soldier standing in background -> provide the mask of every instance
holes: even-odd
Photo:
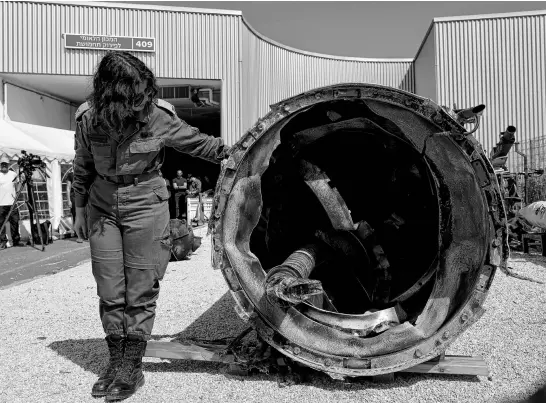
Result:
[[[76,114],[74,181],[76,215],[75,230],[83,237],[89,236],[92,261],[92,270],[96,281],[100,315],[111,358],[106,368],[92,388],[92,396],[106,396],[106,401],[121,400],[132,395],[143,385],[142,360],[154,324],[156,303],[160,288],[159,281],[163,278],[170,256],[168,193],[165,183],[158,173],[164,158],[163,146],[173,147],[179,151],[217,163],[226,157],[227,148],[220,139],[205,135],[179,119],[172,105],[157,98],[158,88],[154,75],[142,61],[127,52],[113,51],[106,54],[100,62],[93,78],[93,90],[86,103],[80,106]],[[86,223],[86,206],[89,219]]]
[[[187,180],[183,177],[183,173],[181,170],[177,170],[177,176],[173,180],[173,187],[175,191],[174,197],[175,201],[175,211],[176,209],[175,218],[178,219],[186,217],[186,213],[187,193],[188,189]]]

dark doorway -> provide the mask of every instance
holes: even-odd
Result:
[[[197,176],[202,182],[202,191],[213,190],[216,184],[220,170],[220,165],[216,164],[179,152],[172,148],[166,148],[165,160],[162,168],[163,176],[171,181],[176,175],[176,170],[183,170],[183,176],[187,177],[190,173]],[[221,128],[220,111],[218,107],[216,110],[207,112],[196,116],[191,116],[187,113],[181,113],[177,108],[177,112],[180,118],[190,125],[196,127],[203,133],[217,137],[221,137]]]
[[[179,118],[191,126],[199,129],[201,133],[221,138],[221,81],[215,80],[196,80],[160,79],[158,82],[160,89],[158,96],[173,105]],[[190,220],[190,204],[195,207],[195,212],[202,210],[205,217],[206,206],[211,206],[209,197],[213,194],[220,171],[220,165],[212,163],[200,158],[196,158],[172,148],[166,147],[164,163],[161,169],[164,178],[172,184],[178,170],[183,171],[183,177],[188,180],[190,173],[201,181],[201,188],[198,204],[186,197],[197,198],[196,192],[176,192],[173,188],[169,206],[171,218],[180,218],[185,217]],[[187,182],[188,190],[193,186]],[[195,222],[200,223],[202,216]]]

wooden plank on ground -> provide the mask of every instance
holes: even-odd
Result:
[[[170,342],[148,341],[145,356],[148,357],[164,358],[169,359],[179,359],[228,363],[234,362],[234,357],[230,354],[222,355],[215,349],[210,349],[193,344],[184,344],[176,342]]]
[[[212,345],[208,347],[195,344],[185,344],[177,342],[148,341],[145,356],[168,359],[178,359],[202,361],[219,362],[230,364],[234,364],[235,360],[232,354],[222,354],[223,346],[216,346]],[[490,372],[486,363],[481,357],[446,355],[440,357],[404,370],[398,371],[406,373],[433,373],[455,375],[464,375],[489,376]],[[374,381],[381,382],[388,382],[393,380],[394,373],[379,375],[373,377]],[[284,364],[284,359],[280,356],[279,358]],[[280,361],[278,365],[282,365]]]
[[[443,374],[466,375],[489,376],[489,369],[486,362],[480,357],[446,355],[442,360],[433,360],[419,364],[416,366],[401,371],[399,372],[416,373],[436,373]]]

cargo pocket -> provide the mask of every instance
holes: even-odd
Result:
[[[165,186],[161,186],[161,187],[154,188],[153,191],[157,197],[159,203],[168,201],[169,197],[169,194],[167,189]]]
[[[149,166],[151,162],[157,155],[160,150],[161,150],[162,142],[161,140],[156,138],[144,141],[136,141],[130,144],[129,149],[129,163],[131,171],[136,172],[142,172]]]
[[[155,208],[156,212],[154,215],[154,253],[156,276],[158,280],[162,280],[171,256],[172,240],[170,234],[170,225],[168,213],[169,211],[159,206]]]
[[[158,261],[156,265],[156,275],[158,280],[162,280],[165,274],[171,255],[172,241],[169,234],[164,238],[156,241],[159,249],[157,254],[158,258]]]

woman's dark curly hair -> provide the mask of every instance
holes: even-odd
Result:
[[[129,53],[121,51],[109,51],[102,59],[98,65],[93,78],[93,90],[87,100],[94,109],[99,124],[105,125],[108,129],[116,131],[122,130],[127,126],[129,118],[133,115],[132,106],[135,95],[135,88],[142,82],[147,81],[151,99],[155,99],[159,90],[154,74],[142,61]]]

